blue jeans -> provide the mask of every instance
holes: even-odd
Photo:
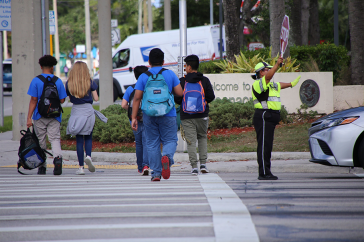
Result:
[[[86,156],[90,156],[91,158],[92,142],[92,131],[90,135],[76,135],[76,139],[77,155],[79,161],[79,165],[82,166],[84,166],[84,149],[86,153]]]
[[[174,164],[173,156],[176,150],[178,138],[177,137],[177,132],[176,117],[169,117],[163,116],[157,117],[153,117],[143,114],[143,121],[145,129],[146,138],[150,167],[154,171],[150,172],[152,177],[157,176],[161,176],[162,167],[161,160],[162,155],[167,155],[170,160],[170,166]],[[160,146],[161,142],[163,146],[162,154]]]
[[[138,122],[138,129],[137,131],[133,131],[135,137],[136,147],[136,153],[138,169],[139,172],[142,172],[144,166],[148,166],[149,168],[148,154],[147,147],[146,143],[147,144],[145,132],[145,128],[144,127],[143,122]]]

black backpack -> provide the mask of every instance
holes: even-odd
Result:
[[[46,162],[46,153],[47,153],[52,156],[54,156],[53,155],[44,149],[43,150],[40,146],[39,141],[35,133],[34,132],[34,127],[32,133],[28,127],[27,131],[23,130],[20,131],[21,135],[23,135],[23,136],[20,140],[20,146],[18,152],[19,160],[17,169],[19,173],[25,175],[25,174],[19,171],[19,168],[22,167],[27,170],[31,170],[37,168]]]
[[[47,118],[55,118],[60,116],[63,111],[60,101],[56,84],[55,84],[59,77],[55,76],[54,75],[51,79],[49,76],[46,78],[42,75],[38,75],[40,76],[36,76],[44,83],[43,91],[40,100],[38,104],[38,111],[41,116]]]
[[[132,120],[131,117],[132,113],[133,101],[135,93],[135,88],[131,94],[130,93],[129,99],[128,116],[130,121]],[[136,117],[138,121],[142,121],[142,116],[143,116],[141,108],[141,102],[139,108],[137,115],[137,117]]]

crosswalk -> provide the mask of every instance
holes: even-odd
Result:
[[[236,195],[216,174],[194,176],[184,173],[172,174],[170,179],[155,183],[150,182],[150,177],[139,176],[126,172],[121,173],[105,171],[84,176],[78,176],[67,174],[60,176],[39,176],[35,175],[27,176],[22,176],[11,174],[0,174],[0,241],[121,241],[125,242],[146,241],[206,242],[215,241],[259,241],[254,225],[251,220],[249,212]]]

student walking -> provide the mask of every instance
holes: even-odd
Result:
[[[207,173],[209,172],[206,166],[207,154],[207,132],[209,120],[208,114],[209,112],[209,107],[208,103],[212,102],[215,98],[215,96],[210,80],[201,73],[197,72],[199,65],[199,58],[195,55],[190,55],[185,58],[186,65],[185,69],[187,74],[185,77],[180,78],[180,83],[183,90],[183,97],[179,97],[175,96],[175,102],[181,105],[180,118],[182,127],[181,132],[183,131],[186,139],[189,158],[192,169],[192,175],[198,175],[199,171],[198,166],[198,162],[196,148],[196,139],[198,142],[200,169],[201,173]]]
[[[136,152],[138,171],[141,175],[149,175],[149,165],[147,148],[146,139],[145,128],[143,124],[142,116],[138,115],[137,116],[138,127],[137,131],[133,131],[135,139],[136,145]],[[132,110],[133,100],[135,93],[134,85],[128,87],[123,96],[123,99],[121,105],[124,109],[128,111],[128,115],[131,124],[131,116]],[[134,74],[137,81],[139,77],[143,72],[144,74],[149,69],[145,66],[136,66],[134,69]],[[141,111],[137,112],[142,115]]]
[[[302,76],[299,76],[293,81],[289,83],[277,82],[271,82],[275,73],[284,59],[280,57],[274,66],[269,66],[267,63],[263,62],[258,63],[255,67],[256,75],[251,76],[256,80],[253,84],[252,93],[253,101],[255,109],[255,113],[253,119],[253,124],[256,132],[258,145],[257,148],[257,154],[259,169],[259,180],[276,180],[279,178],[271,173],[271,155],[273,144],[275,126],[279,123],[280,119],[281,102],[280,101],[280,91],[283,89],[296,86]]]
[[[87,163],[89,172],[95,172],[95,167],[92,162],[91,156],[92,144],[92,132],[94,127],[95,121],[95,111],[92,106],[93,100],[98,101],[98,95],[96,91],[97,85],[90,77],[89,69],[84,62],[78,61],[73,66],[70,72],[68,80],[66,83],[66,90],[67,94],[70,98],[70,102],[73,103],[70,119],[69,119],[66,133],[71,135],[76,136],[77,155],[79,163],[79,168],[76,172],[77,175],[84,175],[84,163]],[[84,151],[86,154],[86,158],[84,158]]]
[[[149,58],[149,62],[151,69],[145,73],[141,74],[135,86],[136,91],[134,96],[132,118],[132,129],[137,132],[138,128],[137,112],[142,99],[143,123],[145,130],[150,167],[153,170],[151,174],[151,181],[160,181],[161,176],[165,179],[169,179],[170,175],[170,168],[174,163],[173,157],[176,149],[178,139],[177,136],[176,113],[172,92],[178,96],[182,96],[183,92],[178,78],[173,71],[162,68],[164,61],[164,52],[157,48],[150,50]],[[160,144],[162,143],[163,147],[162,154]]]
[[[67,96],[63,83],[59,78],[53,75],[55,65],[57,65],[57,61],[53,56],[45,55],[39,59],[40,68],[42,69],[42,74],[32,79],[27,94],[31,96],[27,119],[27,126],[28,128],[34,125],[34,129],[42,149],[46,149],[46,135],[51,144],[54,161],[53,159],[54,166],[53,175],[62,175],[62,154],[60,140],[60,125],[62,117],[62,109],[61,105]],[[44,164],[38,168],[38,175],[46,175],[46,161]],[[47,89],[47,94],[43,91]],[[45,100],[45,97],[50,98]],[[52,96],[45,96],[50,94]],[[51,104],[53,104],[52,109]]]

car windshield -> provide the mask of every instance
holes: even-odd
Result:
[[[12,73],[12,65],[10,64],[3,64],[3,73]]]

